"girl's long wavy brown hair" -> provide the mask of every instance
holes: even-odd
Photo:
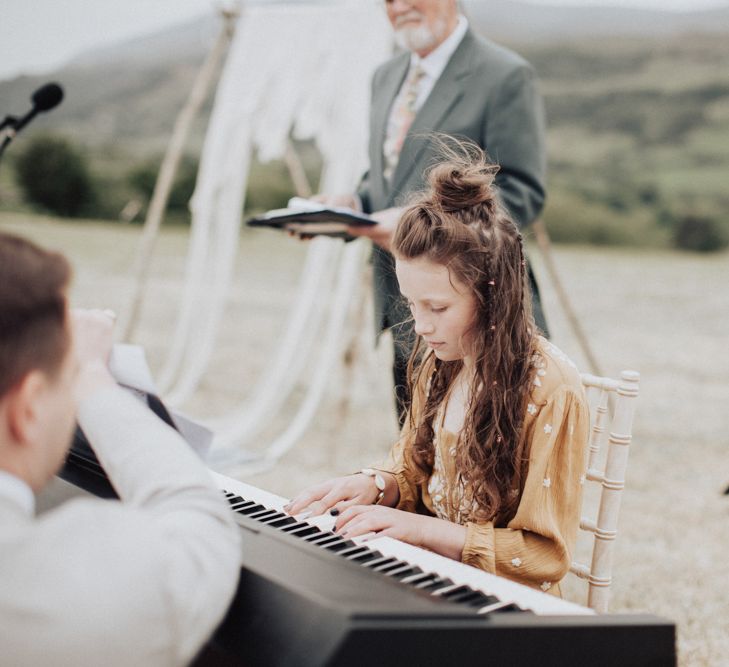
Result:
[[[467,337],[468,353],[476,366],[463,428],[460,434],[455,463],[465,485],[473,493],[474,508],[470,519],[502,523],[515,513],[524,473],[528,452],[524,452],[521,438],[526,405],[533,379],[533,357],[537,351],[537,331],[533,319],[521,233],[498,200],[494,179],[499,167],[489,163],[483,151],[473,144],[441,142],[445,160],[429,170],[428,189],[411,202],[401,218],[393,240],[393,255],[402,260],[424,258],[447,267],[451,275],[472,290],[477,302],[476,312]],[[409,381],[412,396],[423,380],[421,373],[431,372],[425,405],[417,417],[410,411],[407,423],[415,434],[411,456],[423,482],[431,475],[434,463],[434,419],[456,377],[463,367],[463,361],[442,361],[423,351],[422,341],[418,340],[410,360]]]

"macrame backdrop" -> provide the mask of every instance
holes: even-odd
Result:
[[[313,139],[323,156],[322,192],[351,192],[367,165],[369,84],[374,68],[392,53],[391,33],[383,12],[363,0],[344,0],[313,4],[281,3],[270,6],[249,6],[243,11],[220,81],[201,158],[195,193],[191,201],[192,225],[183,292],[174,333],[158,384],[168,403],[182,404],[194,393],[211,359],[232,279],[251,158],[255,149],[261,161],[284,157],[291,132],[296,139]],[[360,287],[367,244],[320,238],[311,241],[289,319],[265,374],[252,389],[247,403],[217,421],[213,461],[246,460],[245,443],[251,441],[271,420],[289,396],[310,354],[318,359],[304,398],[286,428],[258,458],[268,466],[295,443],[309,424],[326,387],[328,375],[341,355],[346,338],[344,329],[351,302]],[[328,304],[322,304],[324,295],[330,295]]]

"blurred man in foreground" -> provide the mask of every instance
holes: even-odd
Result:
[[[0,628],[0,663],[11,665],[182,665],[191,661],[223,616],[235,590],[240,561],[239,535],[229,510],[198,458],[180,437],[134,397],[116,385],[107,368],[114,318],[101,310],[69,313],[65,298],[71,270],[63,256],[45,251],[27,241],[0,232]],[[64,461],[77,418],[122,501],[85,498],[73,500],[34,518],[34,495],[48,483]]]

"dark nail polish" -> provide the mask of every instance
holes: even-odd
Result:
[[[329,513],[333,516],[338,516],[340,512],[339,511],[337,508],[332,508]]]

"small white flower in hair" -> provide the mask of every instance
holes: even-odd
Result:
[[[543,486],[546,488],[550,488],[551,486],[551,479],[547,477],[543,479]]]
[[[545,434],[551,434],[551,433],[553,430],[553,428],[551,424],[545,424],[545,426],[543,428]]]

